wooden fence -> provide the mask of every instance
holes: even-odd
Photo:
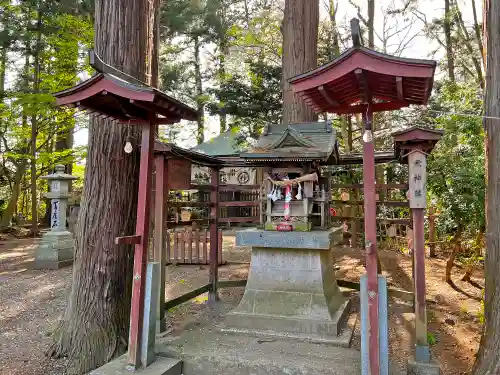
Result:
[[[167,247],[167,264],[209,264],[210,260],[210,232],[206,229],[202,229],[192,230],[190,227],[185,229],[171,229],[167,231],[167,237],[166,241]],[[222,235],[222,231],[218,230],[218,234],[219,238],[218,243],[218,259],[219,265],[224,264],[222,249],[222,244],[223,240]]]
[[[408,184],[394,183],[387,183],[383,184],[376,184],[377,202],[377,235],[380,241],[389,247],[399,247],[407,242],[408,231],[411,224],[409,205],[408,201],[403,192],[408,189]],[[363,184],[332,183],[332,199],[329,206],[334,209],[334,216],[331,217],[331,221],[338,225],[346,223],[348,228],[345,234],[345,238],[346,244],[349,240],[353,246],[358,245],[362,245],[363,241],[364,225],[364,215]]]

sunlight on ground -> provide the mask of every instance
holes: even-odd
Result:
[[[0,254],[0,260],[2,260],[6,259],[19,257],[27,255],[26,254],[26,252],[8,252],[6,253]]]

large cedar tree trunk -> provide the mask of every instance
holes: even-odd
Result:
[[[477,375],[496,375],[500,373],[500,358],[498,354],[500,349],[500,273],[497,268],[500,262],[500,127],[497,120],[490,117],[483,120],[486,130],[489,154],[487,191],[488,195],[486,244],[485,265],[485,293],[484,310],[485,322],[483,334],[473,373]],[[500,117],[500,1],[486,1],[486,18],[487,62],[486,81],[485,116]]]
[[[89,140],[82,203],[76,230],[75,262],[73,268],[73,284],[65,314],[54,336],[55,340],[49,351],[54,356],[68,356],[70,360],[69,374],[83,374],[101,365],[125,351],[128,341],[129,318],[131,294],[132,248],[126,245],[118,246],[114,244],[115,237],[134,234],[137,202],[139,159],[140,129],[132,126],[130,131],[136,147],[133,153],[127,155],[123,150],[128,131],[126,125],[114,124],[107,120],[93,120],[89,127]],[[98,55],[106,62],[147,83],[151,78],[153,47],[154,3],[147,0],[97,0],[95,6],[95,48]]]
[[[283,34],[283,55],[282,59],[283,71],[283,123],[287,124],[300,122],[315,121],[317,117],[312,110],[304,101],[294,94],[288,81],[288,79],[294,76],[308,71],[317,67],[317,48],[319,16],[319,0],[286,0],[284,13],[284,17],[282,30]]]

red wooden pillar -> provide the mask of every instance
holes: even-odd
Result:
[[[165,331],[165,312],[164,308],[165,298],[166,247],[167,215],[167,208],[168,186],[167,182],[168,176],[167,165],[164,154],[160,154],[155,156],[155,206],[154,229],[154,261],[160,263],[160,284],[158,293],[157,316],[157,329],[160,333]]]
[[[373,114],[371,108],[371,104],[369,104],[367,113],[363,116],[365,125],[365,133],[363,139],[363,170],[365,225],[365,237],[366,265],[368,289],[369,347],[370,374],[375,375],[379,375],[380,371],[379,354],[378,287],[377,250],[376,217],[376,202],[375,179],[375,156],[374,158],[375,145],[372,133],[372,120]]]
[[[219,181],[220,179],[218,167],[211,167],[211,188],[210,199],[212,206],[211,205],[210,224],[210,263],[209,282],[211,286],[211,289],[209,293],[209,302],[214,302],[218,300],[218,290],[217,292],[219,259],[218,255],[219,241],[218,231],[219,209]]]
[[[141,349],[142,329],[144,314],[144,298],[146,269],[148,258],[148,239],[150,219],[150,199],[152,180],[152,157],[155,125],[151,123],[142,124],[142,136],[140,160],[139,186],[138,197],[137,216],[134,257],[132,295],[128,355],[128,362],[136,368],[141,367]]]

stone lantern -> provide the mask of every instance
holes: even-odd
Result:
[[[68,201],[71,196],[69,189],[69,182],[79,178],[65,173],[64,165],[57,165],[54,173],[40,178],[49,180],[50,188],[50,192],[44,195],[50,200],[51,207],[50,226],[50,231],[45,233],[36,251],[35,264],[35,269],[57,269],[72,264],[74,256],[74,238],[72,233],[68,231],[66,225]]]

